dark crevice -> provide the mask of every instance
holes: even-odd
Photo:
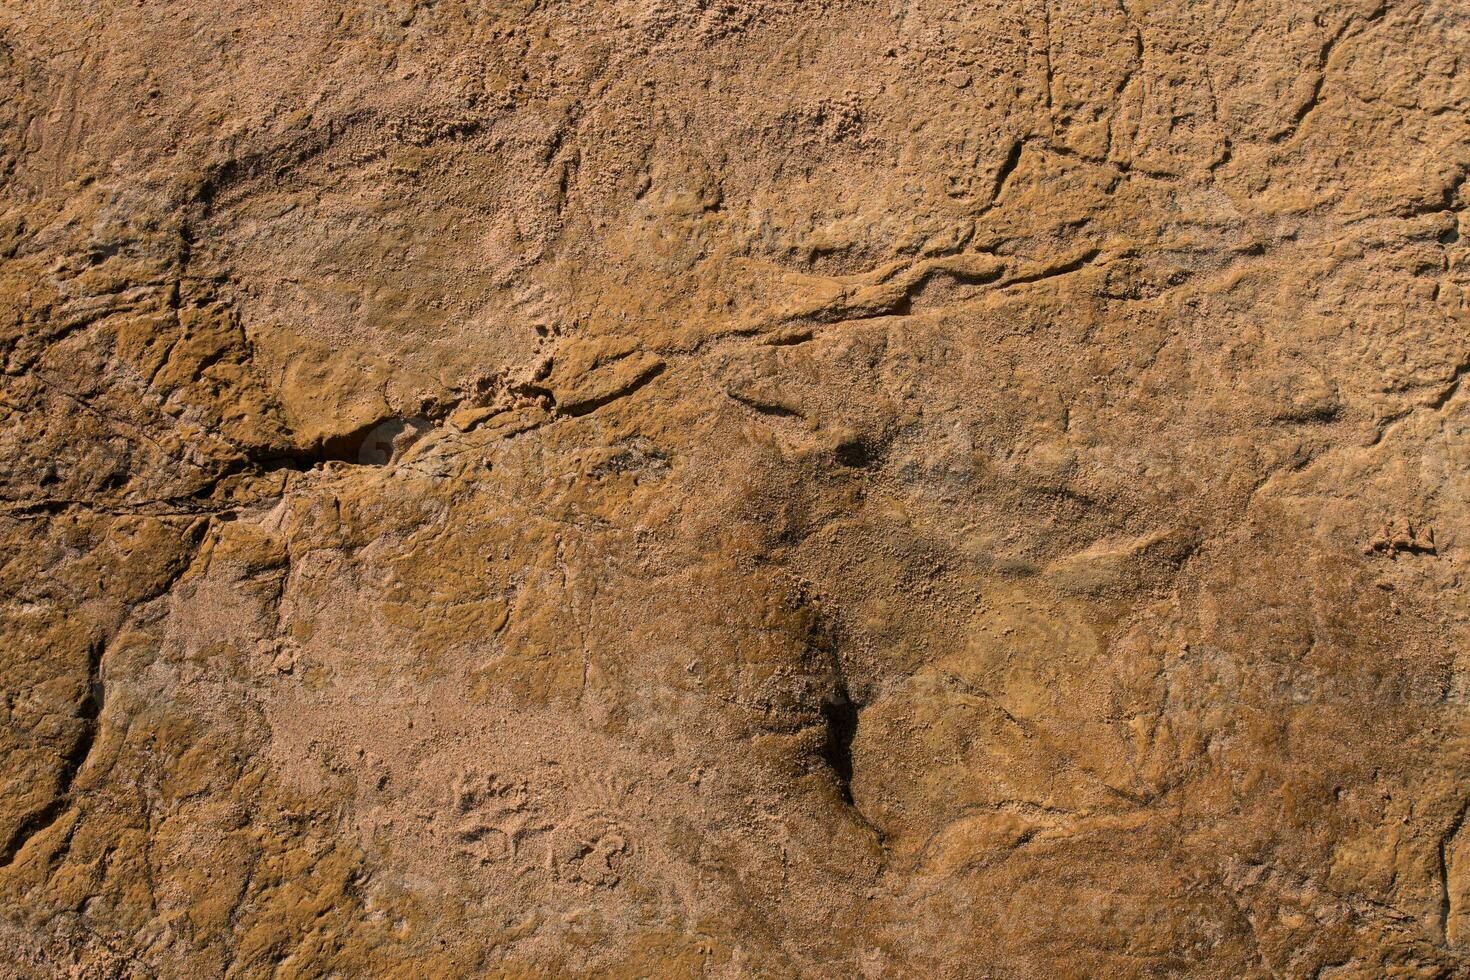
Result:
[[[1025,141],[1018,139],[1013,141],[1005,157],[997,171],[991,197],[991,204],[997,203],[1003,193],[1007,182],[1020,163]]]
[[[1290,409],[1274,414],[1271,418],[1272,422],[1280,423],[1314,425],[1324,425],[1337,421],[1343,415],[1343,408],[1339,403],[1331,402]]]
[[[228,159],[210,168],[193,190],[191,203],[199,207],[206,218],[213,214],[225,192],[258,177],[287,175],[330,149],[348,130],[371,120],[370,113],[358,112],[306,132],[294,134],[285,141]]]
[[[727,392],[728,397],[761,415],[780,418],[804,419],[806,417],[799,411],[789,407],[774,403],[761,401],[740,393]]]
[[[877,461],[878,455],[872,446],[862,439],[855,438],[842,441],[834,448],[834,455],[838,463],[848,468],[866,468]]]
[[[1273,142],[1282,142],[1299,131],[1300,127],[1315,110],[1320,103],[1327,76],[1325,68],[1321,68],[1307,97],[1294,113],[1286,128],[1272,138]]]
[[[767,346],[794,346],[810,342],[814,337],[813,331],[809,329],[798,329],[765,338],[762,343]]]
[[[26,817],[16,828],[0,853],[0,869],[4,869],[12,864],[25,844],[38,833],[50,826],[64,813],[71,801],[67,795],[59,795],[51,800],[46,806]]]
[[[1311,90],[1306,99],[1296,110],[1285,128],[1270,137],[1271,143],[1280,143],[1295,136],[1301,129],[1308,117],[1312,115],[1321,104],[1331,58],[1338,44],[1349,37],[1349,32],[1359,20],[1359,14],[1349,14],[1335,33],[1325,40],[1319,49],[1316,67],[1316,76]],[[1382,18],[1389,8],[1385,2],[1361,19],[1362,26],[1359,35],[1371,24]]]
[[[365,424],[352,432],[326,438],[317,449],[317,460],[324,463],[332,461],[360,465],[380,466],[388,463],[429,427],[428,419],[413,419],[391,416]]]
[[[243,475],[260,476],[282,471],[307,472],[329,463],[376,467],[385,466],[400,458],[404,451],[450,414],[459,402],[426,404],[418,415],[391,414],[371,420],[351,430],[326,437],[309,446],[261,445],[242,448],[238,456],[219,465],[199,488],[179,496],[145,501],[61,499],[18,501],[7,507],[0,501],[0,511],[17,515],[50,516],[76,508],[132,514],[153,507],[177,507],[176,517],[219,512],[199,502],[215,493],[224,481]],[[661,363],[609,397],[576,406],[565,414],[583,414],[634,391],[661,372]],[[512,393],[541,396],[550,409],[556,406],[551,391],[531,383],[512,387]]]
[[[1405,205],[1395,212],[1395,216],[1402,218],[1410,218],[1449,212],[1457,215],[1462,208],[1457,207],[1457,199],[1462,189],[1470,178],[1470,168],[1459,171],[1441,190],[1438,198],[1425,202],[1418,202]],[[1457,229],[1452,229],[1440,238],[1441,243],[1448,244],[1458,240],[1459,235]]]
[[[1437,873],[1440,895],[1438,914],[1439,933],[1442,941],[1448,944],[1448,930],[1454,904],[1449,877],[1449,849],[1465,822],[1470,803],[1461,806],[1456,816],[1439,841],[1437,851],[1438,864]]]
[[[800,318],[792,323],[803,323],[824,324],[853,322],[890,316],[906,316],[912,314],[912,296],[910,291],[899,296],[877,302],[870,306],[851,306],[841,302],[829,308]]]
[[[108,640],[99,636],[88,647],[86,689],[77,705],[76,717],[83,725],[74,743],[61,758],[57,788],[53,797],[46,805],[29,815],[20,823],[0,850],[0,870],[10,866],[30,840],[50,827],[66,813],[75,802],[75,781],[89,760],[101,731],[101,717],[106,701],[104,658]],[[188,552],[179,559],[160,586],[141,601],[149,602],[169,593],[183,576],[193,567],[209,524],[208,520],[196,520],[186,532]]]
[[[844,686],[839,688],[833,699],[823,704],[822,713],[826,727],[826,739],[821,754],[836,778],[839,791],[847,804],[854,805],[854,799],[851,786],[853,774],[852,746],[858,729],[860,706],[852,702]]]
[[[1026,142],[1033,142],[1039,145],[1048,153],[1090,165],[1106,167],[1126,176],[1136,175],[1162,181],[1179,181],[1182,175],[1172,172],[1140,167],[1128,161],[1094,156],[1057,144],[1042,137],[1027,137]]]
[[[105,694],[101,674],[104,643],[96,639],[88,649],[87,688],[77,706],[75,718],[81,723],[81,729],[68,751],[61,758],[56,793],[48,803],[22,820],[0,850],[0,869],[11,865],[25,845],[37,834],[52,826],[71,805],[73,783],[89,757],[96,741]]]
[[[839,796],[855,818],[872,832],[881,846],[885,840],[884,832],[868,819],[856,802],[853,789],[855,771],[854,746],[859,730],[864,703],[854,698],[841,651],[841,643],[831,624],[825,621],[819,605],[803,588],[804,603],[812,613],[810,641],[812,652],[823,666],[819,709],[824,738],[815,753],[830,773]]]
[[[1447,384],[1431,400],[1426,403],[1428,408],[1436,410],[1443,408],[1458,391],[1466,374],[1470,372],[1470,361],[1466,361],[1456,366]]]
[[[1091,249],[1074,260],[1033,273],[1017,276],[1004,282],[1003,287],[1032,283],[1077,271],[1093,263],[1101,255],[1101,249]]]
[[[932,281],[942,277],[959,286],[977,286],[988,285],[1000,279],[1004,271],[1004,267],[1000,266],[992,270],[978,273],[972,273],[950,268],[937,268],[929,270],[908,290],[910,298],[920,292]]]
[[[651,364],[645,369],[615,390],[597,396],[574,400],[565,400],[557,405],[561,414],[574,417],[586,415],[606,405],[632,394],[642,388],[665,371],[665,365],[661,360]]]
[[[233,516],[230,508],[221,509],[201,502],[199,498],[211,493],[218,481],[194,494],[149,500],[58,498],[22,501],[0,500],[0,514],[17,519],[45,518],[76,511],[120,517],[133,517],[146,516],[162,518],[215,517],[228,520]]]
[[[384,466],[391,462],[408,445],[430,427],[429,419],[423,417],[407,418],[395,415],[374,420],[348,432],[330,436],[309,447],[268,447],[248,451],[223,470],[214,480],[214,484],[243,473],[259,474],[282,470],[305,472],[327,463],[369,466]]]

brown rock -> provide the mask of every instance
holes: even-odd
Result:
[[[469,2],[87,4],[42,0],[0,13],[0,641],[0,973],[23,977],[966,976],[1450,977],[1470,973],[1470,626],[1463,553],[1470,528],[1469,241],[1470,23],[1452,2],[1117,3]]]

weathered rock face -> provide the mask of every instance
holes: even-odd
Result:
[[[482,0],[145,4],[11,0],[0,14],[0,398],[0,722],[0,957],[19,976],[1458,976],[1470,971],[1470,388],[1470,9],[1456,0],[1325,2]]]

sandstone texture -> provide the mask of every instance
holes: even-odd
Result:
[[[1470,15],[1465,0],[192,0],[0,0],[0,975],[26,978],[685,977],[1461,977],[1470,969]]]

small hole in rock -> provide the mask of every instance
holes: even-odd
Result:
[[[835,459],[843,466],[858,468],[869,466],[874,462],[874,455],[868,446],[859,439],[850,439],[839,443],[835,449]]]

